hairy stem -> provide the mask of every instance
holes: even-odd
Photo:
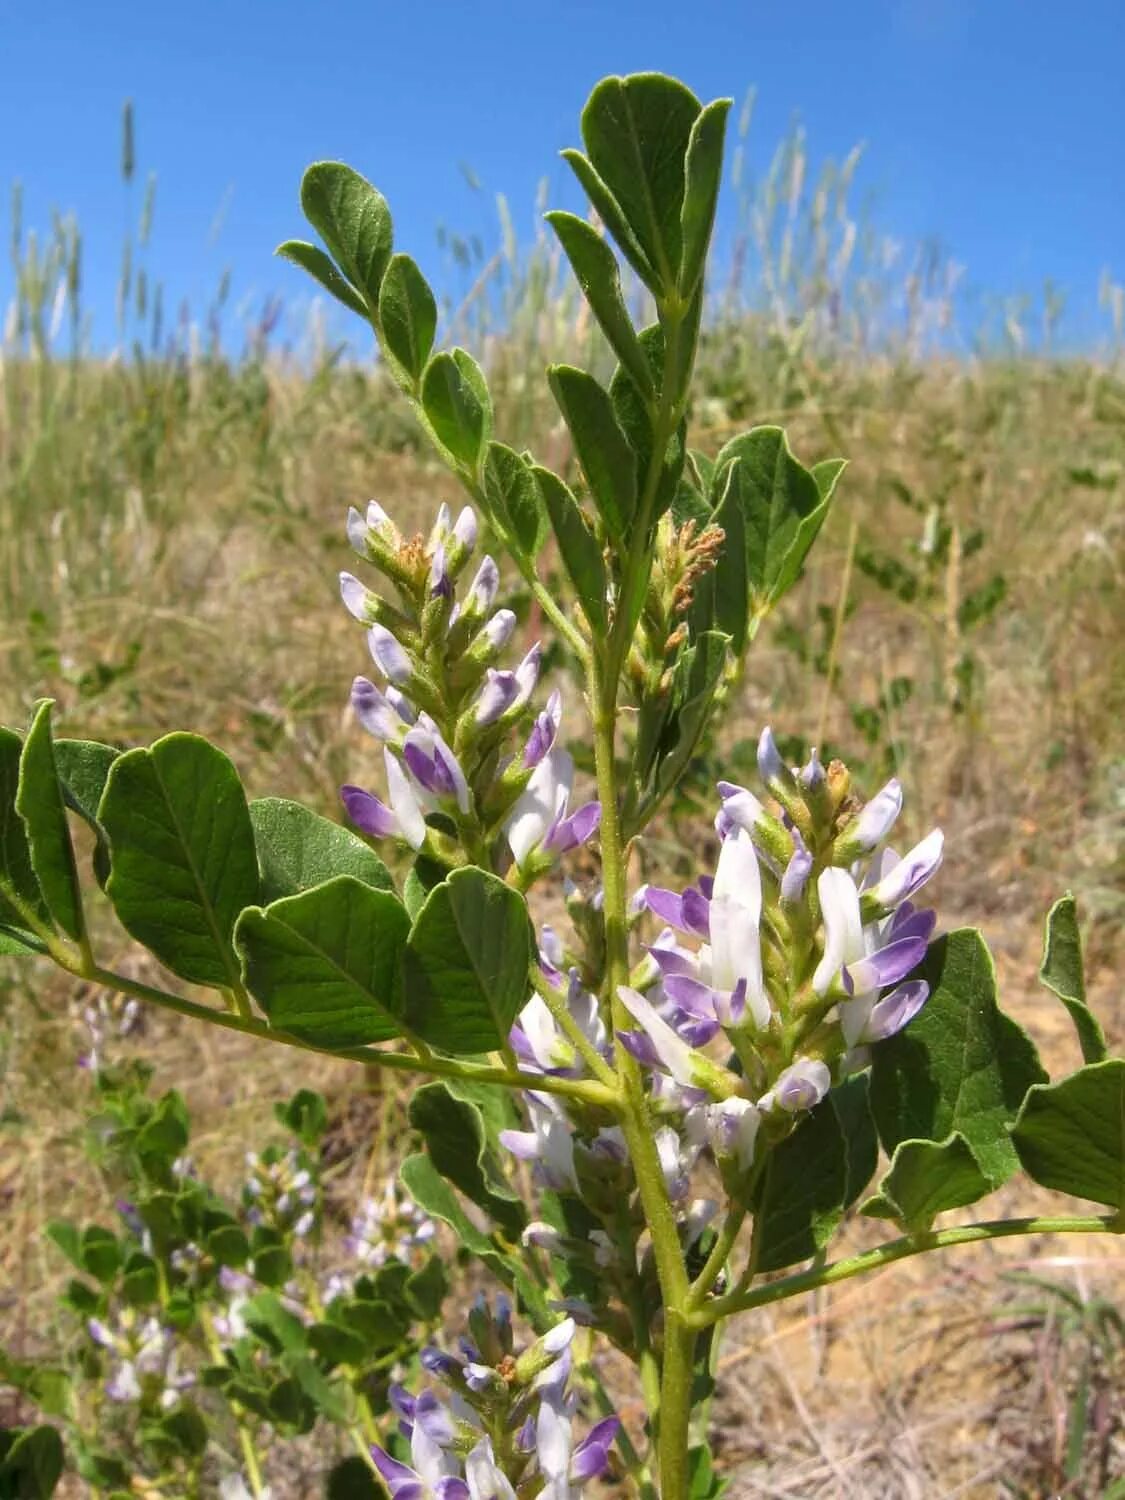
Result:
[[[733,1314],[785,1299],[879,1269],[896,1262],[925,1252],[996,1239],[1054,1233],[1090,1234],[1095,1233],[1125,1234],[1125,1214],[1100,1216],[1038,1217],[991,1221],[904,1237],[875,1249],[750,1290],[739,1290],[710,1301],[689,1316],[692,1325],[699,1330]]]

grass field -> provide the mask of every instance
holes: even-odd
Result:
[[[782,736],[827,744],[858,767],[868,791],[894,767],[906,782],[911,833],[940,824],[948,835],[937,901],[943,925],[979,922],[997,954],[1004,1001],[1054,1061],[1079,1059],[1055,1001],[1035,984],[1043,913],[1056,894],[1073,889],[1084,920],[1092,994],[1112,1044],[1125,1044],[1125,370],[1113,357],[954,356],[920,337],[886,337],[881,307],[854,293],[833,333],[833,285],[816,283],[815,218],[802,272],[780,266],[787,178],[778,177],[773,224],[748,237],[746,281],[720,299],[702,352],[693,444],[711,451],[749,422],[783,422],[806,462],[841,453],[851,462],[814,561],[760,640],[733,714],[700,774],[737,779],[765,721]],[[232,755],[253,795],[271,791],[333,810],[341,780],[362,780],[373,754],[345,711],[348,685],[365,659],[361,634],[337,603],[335,572],[347,564],[342,518],[348,504],[375,496],[403,522],[428,516],[452,483],[423,453],[387,381],[333,355],[302,362],[272,351],[265,331],[235,363],[205,346],[111,361],[35,347],[65,256],[26,300],[0,366],[0,720],[19,725],[41,695],[56,698],[59,730],[127,744],[190,726]],[[900,1266],[873,1282],[820,1294],[741,1344],[736,1326],[721,1357],[720,1458],[738,1496],[1095,1496],[1125,1470],[1125,1369],[1056,1312],[1027,1313],[1035,1299],[998,1272],[1033,1269],[1076,1294],[1125,1302],[1125,1265],[1116,1244],[1049,1243]],[[99,1211],[99,1186],[78,1146],[89,1081],[75,1066],[88,999],[58,976],[0,961],[0,1342],[32,1350],[51,1336],[52,1298],[62,1273],[40,1227],[55,1212]],[[155,1064],[158,1082],[184,1088],[199,1125],[198,1153],[220,1177],[238,1175],[243,1149],[285,1091],[314,1080],[330,1097],[340,1193],[405,1145],[402,1100],[392,1095],[386,1159],[368,1159],[375,1090],[395,1088],[339,1063],[302,1063],[159,1016],[123,1049]],[[544,246],[475,269],[448,327],[490,367],[500,437],[566,463],[562,428],[534,374],[546,357],[593,348],[593,338]],[[668,818],[650,837],[647,858],[666,867],[682,856],[693,824]],[[1078,1460],[1069,1452],[1071,1413],[1085,1360],[1090,1419]],[[1031,1187],[1005,1189],[989,1211],[1035,1212]],[[853,1230],[857,1243],[878,1237],[867,1224]]]

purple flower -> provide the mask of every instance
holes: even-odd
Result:
[[[513,704],[519,691],[519,686],[514,671],[498,671],[489,667],[486,673],[486,681],[476,701],[474,716],[478,726],[484,727],[497,721]]]
[[[820,1059],[798,1058],[777,1077],[773,1086],[758,1102],[758,1108],[763,1114],[778,1110],[787,1113],[795,1113],[814,1108],[826,1095],[831,1085],[831,1073],[827,1065]]]
[[[402,758],[414,781],[424,796],[433,799],[433,804],[454,803],[461,813],[469,813],[471,796],[462,768],[432,720],[426,715],[421,715],[416,725],[406,734],[402,749]]]
[[[493,558],[486,555],[482,560],[466,595],[463,614],[472,619],[485,616],[493,606],[499,587],[499,570]],[[514,614],[511,619],[514,625]]]
[[[400,743],[406,730],[417,717],[408,701],[393,687],[386,695],[368,679],[358,675],[353,682],[350,697],[352,708],[363,727],[380,742],[395,744]]]
[[[362,624],[371,625],[377,605],[377,598],[360,580],[347,571],[339,573],[339,582],[342,601],[350,614]]]
[[[551,853],[563,853],[588,839],[597,828],[600,818],[600,806],[596,803],[586,804],[568,817],[567,812],[574,769],[573,760],[565,750],[552,749],[537,764],[528,783],[518,799],[505,826],[508,842],[517,865],[521,870],[526,868],[536,855]]]
[[[373,624],[368,633],[368,645],[375,664],[390,682],[400,687],[406,684],[413,675],[413,668],[409,655],[391,632],[379,624]]]
[[[525,748],[523,758],[524,766],[531,769],[537,766],[554,746],[561,720],[562,703],[560,691],[556,690],[551,693],[544,710],[537,715]]]
[[[941,830],[935,829],[900,860],[889,850],[885,851],[880,867],[880,878],[865,890],[862,903],[883,910],[891,910],[912,897],[939,869],[943,860],[944,838]]]

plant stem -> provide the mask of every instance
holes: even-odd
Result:
[[[617,1076],[581,1029],[570,1010],[565,997],[546,981],[537,965],[533,965],[530,976],[532,984],[547,1006],[551,1014],[596,1077],[608,1086],[617,1090]]]
[[[660,1421],[658,1444],[661,1500],[685,1500],[689,1492],[689,1451],[694,1355],[698,1331],[681,1309],[666,1307]]]
[[[747,1291],[739,1290],[712,1300],[690,1314],[691,1326],[701,1329],[733,1314],[802,1294],[823,1286],[831,1285],[929,1251],[1003,1238],[1054,1233],[1102,1233],[1125,1234],[1125,1215],[1038,1217],[991,1221],[904,1237],[872,1250]]]
[[[574,1098],[603,1107],[613,1107],[617,1101],[616,1091],[596,1080],[563,1078],[526,1072],[516,1068],[477,1065],[427,1051],[425,1055],[381,1051],[374,1047],[322,1048],[269,1025],[266,1021],[218,1010],[97,966],[85,967],[52,954],[65,970],[83,979],[186,1016],[286,1046],[374,1066],[462,1078],[519,1089],[532,1089]]]

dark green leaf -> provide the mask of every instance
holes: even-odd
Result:
[[[379,293],[379,314],[382,339],[385,348],[405,373],[411,387],[417,386],[431,354],[437,322],[437,308],[433,294],[419,267],[407,254],[395,254],[390,261]]]
[[[16,809],[16,799],[18,794],[22,743],[18,734],[0,727],[0,921],[7,927],[22,927],[23,911],[36,916],[46,924],[48,920],[43,898],[33,870],[25,826]]]
[[[365,178],[343,163],[327,161],[315,163],[306,170],[301,182],[301,201],[303,212],[321,236],[347,280],[362,295],[371,311],[377,310],[380,285],[392,252],[393,232],[391,217],[385,199]]]
[[[533,471],[546,507],[565,568],[575,588],[580,607],[595,631],[605,631],[607,622],[606,615],[607,576],[601,548],[573,495],[560,478],[547,469],[536,467]]]
[[[32,867],[47,906],[56,925],[77,942],[85,936],[85,929],[81,893],[63,798],[54,759],[51,723],[52,700],[44,700],[37,707],[23,746],[15,808],[24,822]]]
[[[67,805],[84,820],[97,837],[93,861],[95,875],[100,886],[104,887],[109,876],[110,864],[108,841],[97,815],[111,767],[120,754],[117,749],[97,742],[67,739],[61,739],[54,742],[55,764]]]
[[[724,99],[715,101],[705,107],[692,126],[686,157],[686,186],[681,214],[682,256],[679,268],[679,287],[682,296],[692,296],[704,271],[721,180],[726,121],[732,101]]]
[[[620,206],[587,157],[575,148],[563,149],[561,154],[571,167],[596,212],[641,280],[649,287],[655,287],[659,284],[657,276],[637,238],[631,229]]]
[[[931,993],[926,1005],[905,1030],[875,1047],[872,1077],[872,1108],[884,1147],[890,1154],[905,1140],[945,1141],[953,1132],[961,1132],[991,1185],[1000,1186],[1019,1166],[1006,1128],[1014,1119],[1029,1087],[1046,1079],[1030,1038],[997,1006],[994,962],[979,932],[961,928],[931,944],[926,960],[912,976],[929,982]]]
[[[122,924],[173,972],[190,981],[219,988],[239,988],[241,979],[230,939],[239,913],[258,898],[258,866],[246,800],[235,767],[222,752],[197,735],[176,733],[157,741],[151,748],[132,750],[114,761],[97,815],[111,845],[111,872],[106,891]]]
[[[576,453],[593,500],[610,536],[619,543],[624,539],[633,517],[637,499],[635,455],[617,420],[609,393],[587,372],[570,366],[556,365],[548,368],[549,382],[574,442]]]
[[[861,1211],[867,1216],[893,1219],[911,1233],[927,1232],[938,1214],[979,1201],[993,1190],[963,1135],[956,1131],[945,1141],[914,1140],[902,1141],[895,1150],[889,1170],[880,1183],[878,1192],[864,1204]]]
[[[672,726],[667,749],[659,761],[656,780],[657,795],[662,798],[676,784],[696,750],[707,724],[729,657],[730,639],[717,631],[703,632],[685,655],[684,685],[682,699],[672,717]]]
[[[448,1291],[448,1283],[443,1262],[439,1255],[433,1255],[426,1263],[424,1267],[410,1275],[405,1284],[405,1294],[412,1308],[421,1319],[427,1322],[433,1322],[439,1317],[443,1301]]]
[[[342,826],[327,819],[300,804],[281,798],[260,798],[249,804],[261,878],[260,901],[265,904],[302,892],[339,875],[350,875],[375,889],[393,890],[393,879],[381,860],[361,838]]]
[[[300,1089],[284,1105],[275,1105],[275,1114],[280,1123],[295,1134],[302,1143],[310,1148],[315,1147],[324,1135],[328,1122],[327,1106],[323,1095],[311,1089]]]
[[[347,1047],[400,1036],[401,996],[399,966],[410,924],[403,904],[390,892],[377,890],[348,874],[265,907],[245,910],[237,927],[236,942],[243,959],[246,986],[267,1014],[272,1025],[324,1048]]]
[[[405,880],[403,890],[403,900],[408,914],[412,921],[416,918],[430,892],[445,879],[449,872],[448,867],[424,855],[419,855],[415,860]]]
[[[859,1197],[875,1169],[878,1147],[868,1105],[867,1078],[855,1076],[838,1085],[796,1129],[773,1150],[757,1200],[756,1212],[765,1214],[759,1233],[759,1271],[775,1271],[813,1256],[829,1242],[847,1209]]]
[[[328,1473],[325,1491],[325,1500],[381,1500],[384,1493],[383,1487],[376,1479],[370,1465],[364,1458],[354,1455],[338,1461]]]
[[[1067,893],[1052,906],[1047,918],[1044,953],[1039,972],[1040,981],[1059,998],[1069,1013],[1077,1031],[1084,1061],[1088,1063],[1101,1061],[1107,1054],[1105,1038],[1099,1022],[1087,1006],[1082,951],[1076,904],[1072,894]]]
[[[411,929],[403,964],[406,1023],[420,1038],[450,1054],[483,1053],[503,1046],[518,1012],[526,1002],[529,991],[528,971],[534,952],[530,922],[524,899],[501,879],[473,867],[456,870],[429,894]]]
[[[365,318],[369,316],[368,309],[363,299],[339,271],[332,259],[318,247],[308,242],[299,240],[290,240],[278,245],[275,254],[293,263],[308,273],[327,291],[350,310]]]
[[[489,1149],[480,1112],[473,1103],[455,1097],[442,1081],[434,1081],[416,1090],[410,1099],[410,1124],[424,1136],[431,1159],[443,1176],[494,1219],[509,1241],[517,1240],[527,1221],[527,1215],[520,1197],[507,1180],[493,1151]]]
[[[725,486],[727,469],[738,462],[731,483],[744,520],[748,584],[757,609],[762,610],[773,605],[797,577],[804,558],[825,517],[831,500],[831,487],[840,471],[821,466],[820,481],[827,486],[823,495],[817,477],[796,460],[789,449],[787,437],[780,427],[763,425],[735,438],[722,449],[716,462],[715,485]]]
[[[6,1500],[45,1500],[53,1494],[61,1476],[64,1464],[64,1452],[61,1437],[54,1427],[42,1425],[34,1428],[19,1428],[6,1432],[0,1431],[0,1495]]]
[[[496,521],[524,556],[532,560],[538,555],[549,533],[549,524],[543,500],[530,465],[511,449],[493,440],[487,447],[483,477],[485,496]]]
[[[80,1245],[80,1267],[104,1285],[114,1280],[121,1263],[120,1247],[116,1238],[111,1232],[97,1225],[91,1225],[82,1231]]]
[[[82,1257],[82,1243],[81,1232],[78,1225],[66,1220],[50,1220],[44,1231],[47,1236],[76,1269],[86,1270]]]
[[[545,216],[556,232],[572,267],[580,287],[614,353],[644,395],[651,397],[655,393],[651,370],[624,302],[616,257],[600,233],[587,221],[564,211],[552,211]]]
[[[1012,1141],[1026,1173],[1045,1187],[1105,1204],[1125,1215],[1125,1058],[1111,1058],[1085,1066],[1056,1085],[1036,1085],[1029,1091],[1012,1132]]]
[[[490,435],[491,413],[487,390],[478,368],[464,351],[440,352],[430,359],[423,372],[421,398],[424,411],[439,442],[460,465],[475,473]]]
[[[693,126],[702,109],[698,98],[680,82],[658,73],[642,73],[623,77],[608,77],[595,87],[582,113],[582,133],[591,165],[611,193],[650,266],[658,273],[660,290],[675,292],[684,247],[681,219],[684,203],[686,157]]]
[[[355,1331],[336,1323],[327,1322],[312,1325],[308,1332],[309,1345],[329,1368],[342,1364],[359,1366],[363,1361],[366,1353],[366,1346],[361,1336]]]

